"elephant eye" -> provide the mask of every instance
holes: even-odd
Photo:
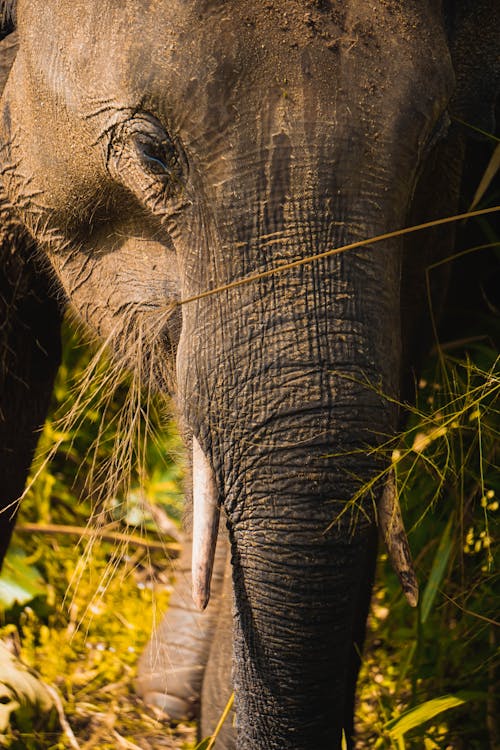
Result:
[[[137,154],[145,170],[160,177],[174,178],[180,167],[178,153],[173,143],[165,136],[161,140],[147,133],[138,132],[135,136],[134,140]]]
[[[135,115],[113,129],[108,145],[107,160],[108,169],[113,177],[126,186],[143,201],[154,194],[164,193],[167,199],[182,185],[186,170],[186,160],[182,158],[182,152],[157,119],[146,113]]]

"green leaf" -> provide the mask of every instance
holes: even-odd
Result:
[[[384,728],[394,740],[398,740],[411,730],[421,725],[443,712],[463,704],[466,702],[466,698],[452,695],[445,695],[438,698],[432,699],[406,711],[400,716],[386,723]]]
[[[426,622],[436,596],[445,574],[446,568],[453,545],[453,541],[451,537],[451,531],[454,519],[453,514],[449,520],[441,538],[438,549],[435,555],[427,584],[422,597],[422,601],[420,613],[420,620],[423,625]]]
[[[41,718],[45,721],[53,717],[54,704],[51,696],[45,687],[22,663],[18,661],[7,646],[0,641],[0,734],[6,733],[13,719],[17,728],[23,732],[30,733]]]
[[[0,578],[0,605],[7,609],[13,606],[16,602],[21,605],[28,603],[36,597],[46,593],[42,577],[37,568],[26,563],[26,555],[21,549],[12,548],[5,559],[3,569]]]
[[[208,747],[211,740],[211,736],[202,740],[197,746],[196,744],[195,750],[207,750]]]

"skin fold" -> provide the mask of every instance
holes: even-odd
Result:
[[[41,390],[47,400],[56,366],[59,308],[69,303],[82,321],[107,342],[118,362],[138,370],[146,385],[173,393],[189,451],[199,455],[227,530],[231,568],[226,570],[224,548],[216,555],[213,606],[186,625],[185,589],[142,659],[139,690],[157,705],[190,661],[196,675],[172,690],[180,712],[197,710],[202,675],[201,735],[211,733],[230,693],[231,661],[236,731],[229,722],[219,746],[244,750],[341,748],[342,733],[352,748],[354,695],[377,550],[377,506],[389,474],[390,456],[384,446],[400,427],[399,399],[406,398],[430,328],[425,288],[425,266],[452,254],[454,229],[385,241],[301,265],[202,297],[204,291],[413,223],[459,212],[465,145],[464,128],[450,118],[474,114],[478,126],[491,129],[498,72],[494,58],[497,3],[396,0],[379,3],[277,0],[268,3],[208,0],[100,0],[18,0],[14,15],[19,43],[1,99],[0,169],[6,225],[15,227],[8,247],[21,249],[36,270],[26,283],[50,318],[41,328],[53,347],[43,347],[47,372]],[[16,479],[21,488],[34,446],[33,430],[43,421],[44,406],[34,413]],[[36,312],[24,326],[34,341]],[[440,303],[446,280],[440,277],[436,293]]]

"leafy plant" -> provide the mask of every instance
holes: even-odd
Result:
[[[10,610],[15,604],[25,605],[39,596],[45,596],[45,588],[44,583],[37,568],[31,564],[23,550],[19,548],[12,547],[5,562],[0,579],[0,606]]]

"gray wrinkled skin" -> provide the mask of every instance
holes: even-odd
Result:
[[[374,506],[383,486],[364,493],[359,490],[386,469],[389,459],[378,447],[398,429],[396,401],[409,382],[428,328],[424,266],[451,253],[454,229],[383,242],[291,269],[178,307],[172,304],[238,279],[351,242],[458,211],[465,144],[463,130],[448,115],[474,112],[480,126],[491,127],[498,73],[494,39],[498,25],[498,3],[388,0],[379,3],[290,0],[255,2],[207,0],[18,0],[15,14],[19,46],[1,100],[0,149],[3,210],[16,232],[3,232],[2,263],[21,245],[49,261],[60,299],[68,300],[80,318],[108,343],[124,366],[135,367],[158,388],[173,391],[185,433],[195,435],[213,469],[228,528],[234,595],[222,583],[222,562],[209,626],[194,623],[178,648],[175,611],[161,629],[174,644],[161,643],[161,660],[182,670],[193,642],[193,674],[173,697],[180,712],[196,708],[204,664],[208,661],[202,700],[202,736],[211,732],[229,694],[231,622],[234,626],[233,683],[236,695],[236,740],[230,725],[221,746],[250,750],[340,748],[343,730],[352,748],[354,693],[377,548]],[[143,661],[139,689],[159,702],[168,686],[155,669],[154,644]],[[49,392],[57,354],[48,356],[44,392]],[[217,599],[222,598],[221,621],[217,626]]]

